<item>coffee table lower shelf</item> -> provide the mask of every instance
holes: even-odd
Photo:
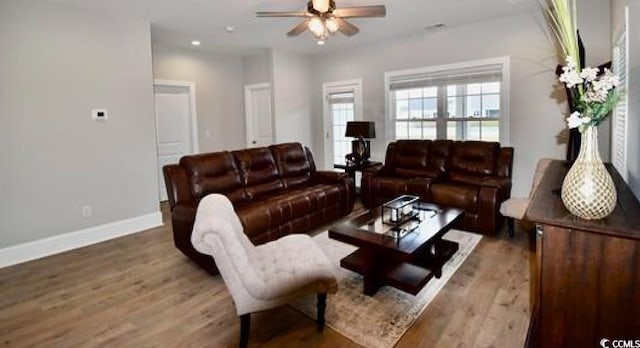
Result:
[[[458,248],[457,243],[445,240],[441,240],[435,247],[435,255],[429,253],[432,251],[428,250],[409,262],[401,261],[394,261],[381,257],[383,265],[368,259],[367,251],[361,248],[342,259],[340,263],[341,267],[360,274],[365,277],[376,279],[366,279],[364,283],[376,283],[380,286],[387,285],[414,295],[417,294],[435,275],[438,279],[441,274],[442,265],[449,260]]]

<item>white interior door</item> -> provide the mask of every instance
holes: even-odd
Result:
[[[271,145],[274,141],[273,136],[273,128],[271,96],[271,89],[269,84],[261,84],[257,85],[249,85],[245,87],[245,107],[246,117],[247,147],[259,147]]]
[[[328,170],[333,169],[333,164],[345,164],[345,154],[351,153],[351,144],[352,138],[347,138],[344,136],[347,122],[357,120],[362,120],[362,99],[361,88],[362,81],[357,80],[323,83],[324,115],[324,148],[325,158],[324,168]]]
[[[177,163],[182,156],[195,152],[192,125],[192,114],[194,111],[191,105],[192,97],[191,93],[192,89],[187,86],[177,86],[163,85],[155,84],[154,89],[157,132],[157,139],[160,201],[167,200],[167,192],[162,171],[163,166],[171,164]]]

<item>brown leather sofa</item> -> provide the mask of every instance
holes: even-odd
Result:
[[[385,162],[382,167],[365,171],[362,180],[362,200],[365,207],[370,208],[403,194],[419,195],[423,200],[451,207],[462,208],[465,213],[459,228],[487,234],[496,234],[502,220],[499,209],[501,203],[510,197],[513,156],[513,147],[502,147],[497,142],[435,140],[400,140],[389,144],[386,154]]]
[[[256,244],[262,244],[292,233],[303,233],[350,213],[353,208],[355,197],[353,180],[343,173],[317,171],[310,151],[298,143],[285,143],[267,147],[193,155],[181,158],[179,164],[164,166],[163,171],[172,215],[173,233],[175,246],[195,262],[212,274],[218,274],[212,257],[196,252],[191,243],[191,235],[199,200],[212,193],[223,193],[231,200],[249,238]]]

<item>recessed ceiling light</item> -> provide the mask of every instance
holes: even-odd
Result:
[[[193,40],[192,42],[191,40],[191,44],[195,46],[200,46],[201,44],[201,42],[197,40]]]
[[[225,29],[226,32],[229,33],[234,33],[235,31],[235,27],[231,26],[226,26]]]

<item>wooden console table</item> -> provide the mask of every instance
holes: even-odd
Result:
[[[563,161],[553,161],[545,173],[526,214],[527,219],[537,224],[536,233],[532,235],[531,286],[532,315],[526,347],[599,347],[601,340],[640,340],[640,204],[626,184],[612,166],[607,167],[612,176],[617,189],[618,201],[614,212],[605,219],[592,221],[583,220],[570,214],[563,205],[559,191],[568,168]]]

